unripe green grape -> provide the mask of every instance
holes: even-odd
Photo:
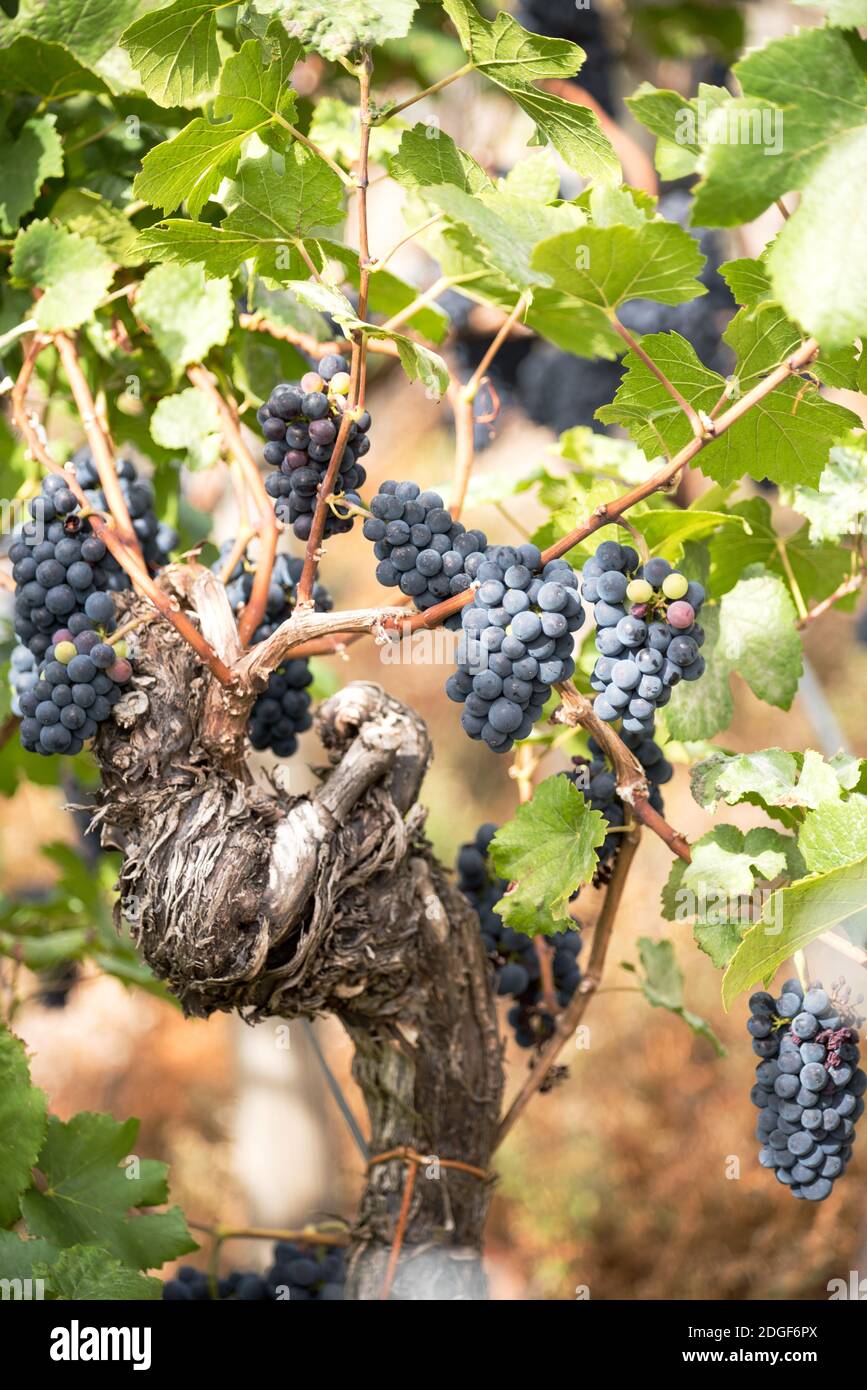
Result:
[[[337,372],[331,379],[328,385],[331,392],[341,395],[346,395],[349,391],[351,379],[349,373],[345,372]]]
[[[627,587],[626,594],[632,603],[647,603],[652,597],[654,592],[650,583],[643,579],[633,579]]]
[[[665,596],[672,600],[679,600],[686,594],[689,586],[687,578],[681,573],[674,571],[665,578],[662,585],[662,591]]]
[[[78,653],[75,644],[70,641],[61,641],[55,648],[54,656],[57,661],[64,665],[68,664]]]

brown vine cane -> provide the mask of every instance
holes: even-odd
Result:
[[[368,1170],[381,1163],[401,1159],[408,1164],[408,1172],[402,1198],[398,1220],[380,1295],[380,1302],[389,1299],[408,1221],[410,1206],[418,1168],[429,1163],[433,1156],[420,1154],[409,1146],[400,1146],[370,1158],[368,1165]],[[467,1173],[486,1182],[490,1176],[488,1171],[460,1160],[443,1159],[437,1156],[436,1160],[441,1167]]]

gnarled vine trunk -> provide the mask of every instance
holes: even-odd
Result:
[[[148,962],[194,1016],[235,1008],[251,1023],[268,1015],[290,1018],[330,1011],[339,1017],[355,1044],[354,1071],[369,1110],[372,1157],[403,1147],[428,1159],[413,1183],[391,1297],[416,1299],[484,1298],[481,1247],[491,1179],[447,1166],[453,1159],[486,1173],[495,1138],[502,1090],[501,1053],[488,971],[474,913],[440,867],[423,836],[424,814],[416,800],[431,754],[427,733],[420,719],[374,684],[353,683],[324,704],[316,722],[330,762],[315,793],[298,799],[253,780],[237,753],[237,738],[214,717],[220,696],[195,654],[168,625],[156,622],[134,633],[135,685],[97,741],[104,782],[98,814],[105,841],[123,850],[120,905]],[[403,1157],[372,1164],[354,1228],[347,1295],[361,1300],[380,1297],[410,1169]],[[222,624],[200,606],[200,619],[212,638]],[[226,703],[226,725],[237,724],[239,702],[233,694]],[[207,585],[208,603],[220,603]]]

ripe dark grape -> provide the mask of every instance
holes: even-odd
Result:
[[[863,1112],[867,1076],[857,1064],[860,1059],[858,1030],[863,1022],[850,1005],[851,991],[841,978],[828,992],[818,983],[804,992],[798,979],[786,981],[778,998],[762,990],[749,1000],[750,1016],[747,1027],[759,1059],[750,1099],[759,1111],[755,1133],[760,1142],[759,1163],[774,1170],[778,1181],[788,1187],[794,1197],[822,1202],[832,1193],[834,1181],[844,1173],[852,1152],[856,1123]]]
[[[459,615],[463,631],[459,646],[457,670],[445,684],[449,698],[466,706],[460,722],[470,738],[482,740],[496,752],[507,753],[516,741],[528,737],[556,683],[570,678],[574,671],[573,635],[585,619],[578,596],[578,576],[564,560],[553,560],[542,568],[539,549],[530,543],[519,546],[489,546],[479,564],[475,555],[467,568],[479,584],[472,603],[464,607]]]
[[[374,544],[374,553],[378,561],[375,577],[384,587],[399,587],[401,592],[411,597],[417,610],[423,611],[469,588],[474,571],[484,561],[487,539],[481,531],[468,529],[453,519],[439,494],[422,490],[417,483],[385,481],[369,505],[371,514],[363,523],[363,535]],[[460,613],[446,620],[446,626],[454,630],[461,628]]]
[[[318,493],[331,459],[340,421],[346,406],[349,381],[347,361],[334,353],[321,358],[316,372],[308,372],[299,383],[279,383],[256,414],[265,438],[264,459],[275,471],[266,478],[265,487],[274,501],[277,519],[291,525],[298,540],[309,539]],[[357,490],[366,481],[366,471],[359,461],[369,450],[370,415],[366,411],[351,425],[333,492],[351,504],[361,505]],[[353,515],[338,515],[338,510],[327,510],[324,536],[348,532],[353,525]]]
[[[79,515],[79,505],[63,476],[50,475],[43,480],[41,493],[29,503],[33,520],[16,531],[9,551],[16,588],[14,619],[16,634],[38,660],[43,657],[57,628],[67,625],[74,636],[95,623],[109,627],[115,618],[111,592],[129,589],[129,578],[93,531],[90,520]],[[153,488],[149,481],[140,478],[132,461],[118,458],[116,465],[119,482],[148,567],[153,574],[168,560],[168,552],[177,542],[176,533],[158,522],[153,506]],[[90,453],[85,448],[73,456],[72,467],[90,505],[96,510],[107,511],[106,503]]]
[[[69,629],[57,629],[35,673],[36,679],[29,688],[16,695],[18,710],[21,714],[20,737],[25,750],[47,756],[55,753],[76,755],[108,717],[132,675],[132,665],[124,658],[125,644],[109,645],[90,619],[85,619],[90,625],[73,636]],[[89,653],[103,650],[110,654],[111,661],[106,670],[100,671]],[[114,623],[114,602],[110,594],[100,594],[111,604],[112,627]]]
[[[526,1048],[538,1047],[554,1034],[555,1019],[545,1001],[540,958],[534,939],[504,925],[493,906],[505,895],[508,884],[497,877],[488,858],[489,847],[498,827],[487,823],[477,831],[474,841],[462,846],[457,859],[458,886],[478,913],[483,944],[495,970],[498,995],[512,998],[514,1003],[507,1016],[519,1046]],[[542,951],[550,951],[553,987],[559,1009],[566,1008],[582,979],[576,960],[582,945],[581,931],[569,929],[540,939]]]
[[[248,736],[253,747],[259,751],[270,750],[280,757],[289,757],[297,751],[298,735],[311,727],[309,684],[314,680],[306,659],[289,659],[269,676],[267,687],[254,702],[248,723]],[[264,618],[253,634],[253,644],[263,641],[288,619],[294,609],[296,589],[303,570],[303,559],[279,553],[275,558]],[[237,563],[228,580],[227,595],[234,612],[238,615],[249,600],[254,583],[254,569],[246,556]],[[330,593],[319,583],[314,585],[313,596],[316,611],[330,611],[333,605]],[[234,540],[223,543],[220,559],[211,567],[215,573],[220,574],[234,547]]]
[[[624,732],[652,735],[655,710],[667,704],[674,686],[682,680],[697,680],[706,667],[699,650],[705,635],[695,619],[706,597],[703,587],[672,568],[666,560],[655,556],[641,566],[637,552],[630,546],[606,540],[585,565],[582,574],[582,597],[593,605],[597,628],[595,642],[599,655],[590,683],[598,693],[593,707],[599,717],[609,723],[621,719]]]
[[[216,1298],[222,1301],[343,1301],[346,1274],[345,1257],[341,1248],[302,1246],[287,1242],[277,1242],[273,1251],[273,1263],[264,1275],[237,1270],[217,1279]],[[213,1301],[214,1293],[208,1274],[192,1266],[182,1266],[174,1279],[166,1281],[163,1287],[163,1299],[167,1301]]]
[[[617,794],[614,770],[601,745],[591,736],[588,745],[591,759],[573,757],[573,771],[564,774],[576,785],[594,810],[600,811],[610,827],[621,827],[626,824],[627,811]],[[649,785],[648,801],[661,815],[664,811],[664,803],[659,788],[670,780],[673,774],[673,768],[652,736],[624,731],[620,737],[635,755],[643,769]],[[598,850],[600,865],[608,865],[616,857],[623,835],[616,830],[608,834]]]

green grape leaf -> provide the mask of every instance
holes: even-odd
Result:
[[[161,397],[151,417],[151,433],[156,443],[164,448],[175,451],[186,451],[186,463],[193,469],[211,467],[220,455],[222,446],[219,414],[210,398],[192,386],[178,393]]]
[[[705,260],[695,239],[676,224],[661,221],[645,222],[640,226],[583,227],[542,242],[533,253],[532,264],[537,271],[544,272],[561,292],[610,312],[632,299],[647,298],[669,304],[683,303],[707,292],[697,277]]]
[[[569,77],[578,72],[586,56],[581,48],[571,42],[535,34],[524,29],[509,15],[500,12],[491,23],[483,18],[468,0],[444,0],[444,7],[457,28],[462,45],[476,70],[507,91],[534,123],[540,140],[548,140],[569,165],[587,177],[604,182],[619,181],[621,166],[593,111],[531,85],[538,80]]]
[[[678,91],[655,88],[650,82],[643,82],[625,104],[640,123],[657,136],[656,164],[660,173],[669,178],[682,177],[692,173],[697,169],[702,148],[702,133],[710,113],[731,98],[726,88],[700,83],[696,97],[688,100]]]
[[[203,360],[214,345],[225,343],[232,327],[233,307],[231,284],[228,279],[206,279],[202,267],[190,266],[160,265],[149,271],[142,280],[136,302],[136,314],[150,331],[156,346],[169,363],[176,376],[188,365]]]
[[[787,500],[809,521],[809,541],[837,543],[845,536],[861,533],[867,515],[867,455],[861,448],[842,445],[831,449],[828,463],[822,472],[817,489],[797,486]],[[834,549],[839,553],[839,546],[833,545]]]
[[[734,704],[729,681],[729,663],[719,645],[719,610],[716,606],[702,609],[701,621],[706,633],[702,654],[706,662],[706,670],[701,679],[693,682],[681,682],[675,689],[670,702],[665,711],[668,730],[672,738],[686,742],[708,738],[729,727],[734,711]]]
[[[574,76],[585,62],[586,54],[578,45],[565,40],[532,33],[523,28],[510,15],[500,12],[492,23],[483,18],[469,0],[443,0],[443,6],[457,29],[462,46],[476,69],[508,89],[537,80]]]
[[[36,1239],[25,1239],[11,1231],[0,1229],[0,1278],[10,1280],[26,1280],[38,1277],[37,1268],[55,1259],[58,1252],[50,1242]]]
[[[93,65],[111,49],[124,27],[133,20],[140,7],[139,0],[61,0],[21,0],[12,27],[13,32],[25,33],[44,41],[62,43],[85,65]]]
[[[606,822],[567,778],[553,775],[537,786],[531,801],[519,807],[512,820],[501,827],[492,841],[489,853],[498,876],[511,883],[507,895],[495,906],[506,924],[530,935],[554,933],[570,926],[569,900],[579,887],[591,880],[597,861],[596,851],[604,841]]]
[[[777,576],[766,575],[742,580],[722,598],[720,606],[720,653],[745,680],[757,697],[780,708],[788,709],[796,693],[802,672],[802,643],[795,626],[797,615],[791,598],[783,582]]]
[[[705,916],[708,900],[714,905],[746,898],[752,894],[756,879],[769,882],[786,871],[789,839],[771,827],[758,827],[746,833],[731,825],[719,825],[695,842],[692,848],[692,862],[685,866],[680,887],[683,902],[691,894],[694,904],[689,915]]]
[[[686,542],[699,540],[712,535],[718,538],[720,545],[724,545],[726,536],[748,529],[745,520],[737,514],[702,510],[700,504],[689,508],[657,508],[645,512],[636,517],[635,510],[632,514],[651,551],[673,562],[678,559]]]
[[[846,36],[831,28],[812,28],[772,42],[746,56],[734,68],[744,95],[724,105],[710,119],[702,165],[705,177],[697,189],[693,216],[700,225],[732,225],[750,221],[777,198],[794,189],[800,192],[799,204],[766,255],[775,293],[790,316],[828,347],[843,346],[867,330],[867,244],[862,233],[867,214],[861,170],[867,153],[867,88],[860,63]],[[811,275],[804,277],[803,265],[811,265]]]
[[[81,1113],[65,1124],[52,1115],[38,1164],[46,1184],[43,1190],[30,1189],[21,1202],[29,1231],[62,1247],[93,1244],[107,1251],[131,1269],[153,1268],[197,1248],[178,1207],[162,1213],[129,1214],[130,1209],[159,1206],[167,1201],[166,1164],[136,1157],[122,1166],[133,1154],[139,1126],[137,1119],[118,1124],[111,1116]]]
[[[3,181],[0,187],[0,231],[7,233],[14,231],[25,214],[32,210],[44,182],[49,178],[63,176],[63,147],[56,130],[56,115],[48,114],[27,120],[16,139],[6,131],[0,133],[0,167],[4,169]]]
[[[469,194],[451,183],[437,186],[428,186],[425,190],[426,198],[451,218],[467,227],[480,242],[487,260],[516,286],[523,290],[533,286],[551,284],[547,275],[534,272],[531,262],[533,238],[519,235],[514,216],[507,218],[509,212],[515,213],[514,205],[501,194],[491,193]]]
[[[545,147],[534,151],[527,157],[517,162],[497,184],[498,190],[509,197],[530,200],[535,203],[547,205],[556,201],[560,194],[560,173],[557,159],[552,149]],[[448,182],[452,180],[441,179],[437,182]]]
[[[120,44],[126,50],[148,96],[160,106],[180,106],[189,104],[214,87],[220,68],[220,57],[217,42],[216,11],[225,7],[225,0],[174,0],[168,7],[145,13],[120,35]]]
[[[748,413],[701,451],[701,470],[724,487],[736,482],[754,469],[760,457],[763,474],[782,485],[817,485],[832,443],[857,424],[853,413],[805,389],[800,379],[790,378],[760,400]],[[646,454],[673,454],[691,439],[690,423],[666,389],[638,357],[629,351],[624,359],[627,371],[612,403],[597,410],[598,420],[623,425]],[[727,385],[724,379],[702,365],[690,344],[676,332],[647,334],[641,343],[647,353],[696,410],[711,413]],[[762,348],[763,309],[757,316],[734,321],[724,336],[731,345],[744,351],[743,370],[736,372],[740,393],[747,393],[776,364]],[[768,312],[776,317],[775,306],[768,306]]]
[[[161,1280],[146,1275],[128,1267],[104,1249],[91,1245],[78,1245],[62,1250],[54,1261],[35,1266],[37,1275],[43,1277],[52,1295],[58,1300],[87,1301],[111,1301],[158,1300],[162,1298],[163,1285]]]
[[[789,818],[793,824],[802,818],[803,812],[816,810],[828,803],[839,803],[842,791],[857,785],[861,774],[858,760],[846,758],[837,763],[827,762],[814,750],[793,754],[777,747],[746,754],[726,754],[718,751],[692,769],[692,792],[699,805],[712,812],[721,801],[730,806],[745,802],[760,805],[770,813],[779,810],[800,813]]]
[[[846,800],[826,801],[806,815],[797,841],[809,873],[826,873],[844,864],[852,863],[867,857],[867,797],[856,793]]]
[[[192,218],[197,218],[212,195],[218,191],[223,178],[234,174],[245,143],[254,133],[261,136],[272,128],[280,129],[277,119],[292,120],[295,108],[295,97],[288,85],[294,65],[302,52],[298,43],[287,42],[281,26],[272,26],[268,33],[269,61],[264,61],[262,47],[258,39],[248,41],[225,64],[220,77],[219,91],[213,105],[213,118],[197,117],[175,135],[146,154],[134,184],[135,195],[170,214],[184,201]]]
[[[709,957],[716,968],[725,969],[741,942],[745,929],[743,925],[724,921],[712,921],[696,920],[693,930],[694,938],[699,948]]]
[[[0,1030],[0,1226],[11,1226],[19,1218],[21,1196],[32,1184],[32,1168],[38,1157],[47,1129],[45,1093],[31,1085],[28,1061],[23,1043],[3,1026]]]
[[[282,272],[287,251],[318,228],[335,226],[343,220],[343,185],[338,177],[318,156],[295,144],[286,154],[285,172],[278,172],[269,159],[246,160],[241,164],[233,190],[233,209],[222,225],[223,230],[233,235],[245,235],[257,255],[260,271],[277,279],[285,278]]]
[[[719,272],[728,285],[735,300],[740,305],[756,309],[763,301],[773,298],[773,290],[766,268],[761,261],[746,256],[723,263],[719,268]]]
[[[59,43],[48,43],[27,35],[20,35],[6,47],[0,48],[0,92],[29,93],[39,98],[42,103],[56,102],[83,92],[107,95],[108,89],[102,79],[82,65],[65,46]]]
[[[245,259],[263,257],[272,252],[270,242],[263,238],[254,238],[246,233],[227,231],[225,224],[221,227],[185,219],[168,219],[143,231],[137,238],[135,246],[142,259],[166,261],[184,266],[199,265],[213,278],[231,276]],[[297,252],[286,257],[289,270],[300,274],[303,268],[303,261]],[[285,247],[285,241],[279,241],[280,248]]]
[[[32,222],[16,236],[11,263],[11,275],[16,284],[42,289],[43,293],[33,308],[33,316],[41,328],[48,332],[75,328],[90,318],[107,291],[113,277],[113,266],[99,245],[89,238],[79,236],[44,220]]]
[[[473,157],[458,147],[449,136],[439,129],[419,123],[403,133],[397,152],[389,162],[389,171],[394,179],[406,189],[424,189],[432,185],[451,184],[468,194],[474,195],[492,189],[491,179]]]
[[[747,524],[746,530],[710,540],[712,568],[709,584],[712,593],[718,598],[735,586],[742,575],[753,566],[761,565],[789,582],[781,553],[781,541],[776,532],[771,509],[765,498],[756,497],[734,505],[730,512],[743,518]],[[811,543],[807,525],[785,539],[785,553],[792,573],[803,597],[818,602],[832,593],[849,572],[851,561],[849,553],[839,545]]]
[[[818,936],[841,926],[863,932],[867,924],[867,857],[855,863],[839,866],[825,873],[810,876],[776,891],[765,904],[761,920],[746,933],[723,978],[723,1003],[727,1009],[737,996],[758,981],[767,987],[781,965],[797,951],[803,949]]]
[[[403,38],[410,29],[418,0],[370,0],[342,0],[337,6],[330,0],[279,0],[279,12],[288,29],[304,46],[317,52],[330,61],[334,61],[362,47],[379,45],[390,39]]]
[[[642,970],[637,972],[641,990],[652,1007],[661,1007],[682,1019],[693,1032],[705,1038],[714,1048],[718,1056],[726,1056],[725,1049],[708,1023],[685,1007],[683,996],[683,975],[677,963],[673,943],[666,939],[655,941],[647,937],[640,937],[638,943]]]
[[[610,143],[601,128],[597,116],[588,108],[546,91],[530,86],[522,87],[514,86],[507,89],[519,106],[534,122],[539,139],[548,141],[569,166],[586,177],[603,182],[618,182],[621,176],[620,164]]]
[[[78,235],[88,237],[99,244],[112,261],[119,265],[130,267],[140,265],[143,258],[136,249],[137,234],[128,217],[101,196],[86,189],[66,187],[51,208],[52,219]]]
[[[867,0],[819,0],[818,8],[825,10],[828,24],[843,28],[857,28],[867,25]],[[812,8],[816,8],[816,0],[792,0],[795,4],[808,5]]]

